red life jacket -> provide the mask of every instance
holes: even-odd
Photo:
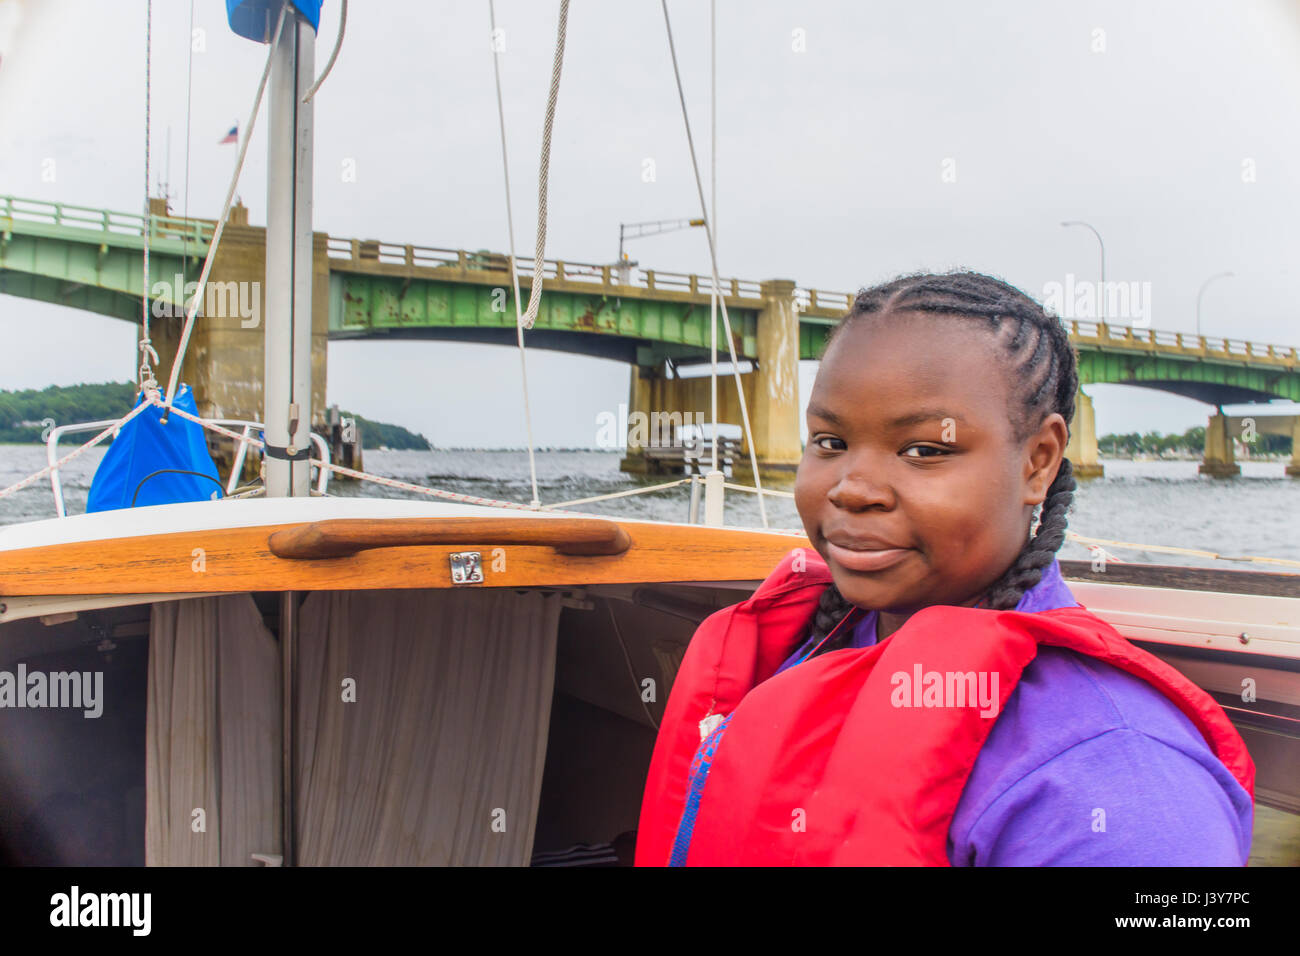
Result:
[[[649,768],[638,833],[636,865],[665,865],[676,844],[680,860],[693,865],[949,865],[945,843],[963,788],[996,717],[982,716],[980,706],[907,705],[899,675],[983,673],[1000,711],[1041,644],[1060,646],[1101,660],[1149,682],[1178,706],[1253,800],[1255,768],[1242,740],[1219,705],[1178,671],[1127,641],[1114,628],[1081,606],[1033,613],[938,605],[918,610],[899,630],[873,647],[835,651],[814,657],[768,680],[799,643],[831,574],[815,551],[801,547],[788,554],[748,601],[715,612],[700,624],[676,676]],[[691,795],[691,770],[709,753],[706,784]],[[702,749],[702,718],[727,719]],[[690,843],[677,838],[683,823]]]

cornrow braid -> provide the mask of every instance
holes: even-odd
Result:
[[[823,591],[819,599],[818,607],[813,617],[810,639],[814,643],[829,634],[842,619],[852,610],[853,606],[838,590],[832,581]],[[822,646],[816,653],[820,654],[846,645],[852,630],[846,629]]]
[[[922,273],[904,276],[859,292],[851,308],[827,336],[827,346],[851,323],[863,318],[879,319],[894,313],[921,312],[976,321],[1000,341],[1007,379],[1014,384],[1013,403],[1008,412],[1015,440],[1022,443],[1046,416],[1056,411],[1069,425],[1073,420],[1078,382],[1076,356],[1062,323],[1026,294],[998,278],[970,271],[956,271],[942,274]],[[1037,528],[1005,573],[984,591],[982,606],[995,610],[1014,609],[1026,592],[1037,584],[1064,542],[1068,511],[1077,485],[1070,460],[1064,457],[1041,507]],[[853,607],[832,582],[822,595],[810,626],[809,640],[814,642],[826,636]],[[846,632],[825,643],[818,654],[844,646],[850,638]]]

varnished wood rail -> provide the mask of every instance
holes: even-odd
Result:
[[[346,557],[368,549],[437,545],[515,545],[548,546],[565,555],[620,555],[629,549],[632,540],[616,522],[598,518],[508,519],[467,517],[463,518],[329,519],[271,533],[268,539],[269,550],[280,558],[311,559]]]

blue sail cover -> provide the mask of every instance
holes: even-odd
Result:
[[[258,42],[269,43],[276,24],[281,6],[280,0],[226,0],[228,19],[231,28],[236,34]],[[311,25],[314,31],[319,27],[320,12],[323,0],[292,0],[293,5]]]
[[[201,425],[172,414],[165,425],[161,423],[163,409],[151,405],[122,427],[95,471],[87,502],[87,512],[121,509],[136,506],[207,500],[221,497],[223,492],[216,467],[208,451]],[[196,402],[188,385],[180,385],[174,399],[173,406],[198,416]],[[167,473],[152,475],[161,469],[181,469],[210,476],[212,480],[189,474]],[[135,405],[146,400],[142,394]]]

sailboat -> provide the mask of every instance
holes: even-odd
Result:
[[[228,4],[232,30],[270,47],[263,87],[271,77],[265,411],[263,422],[203,420],[181,384],[147,388],[126,418],[54,430],[48,468],[57,516],[0,527],[0,701],[5,673],[19,692],[0,713],[0,836],[11,862],[227,865],[523,865],[577,848],[576,858],[634,834],[656,731],[686,646],[705,616],[745,599],[792,549],[809,546],[801,532],[722,526],[724,476],[717,466],[690,487],[704,490],[703,523],[633,520],[563,509],[437,493],[424,500],[329,496],[329,474],[375,478],[337,466],[310,427],[310,148],[313,48],[321,3],[309,0],[245,0]],[[1081,603],[1213,694],[1237,724],[1258,765],[1257,803],[1295,822],[1300,808],[1300,575],[1061,560],[1061,570]],[[105,469],[91,495],[103,508],[67,515],[58,479],[58,436],[76,430],[118,434],[113,448],[140,448],[153,457]],[[240,447],[235,467],[223,483],[194,435],[223,433]],[[262,454],[262,495],[236,492],[245,454]]]

